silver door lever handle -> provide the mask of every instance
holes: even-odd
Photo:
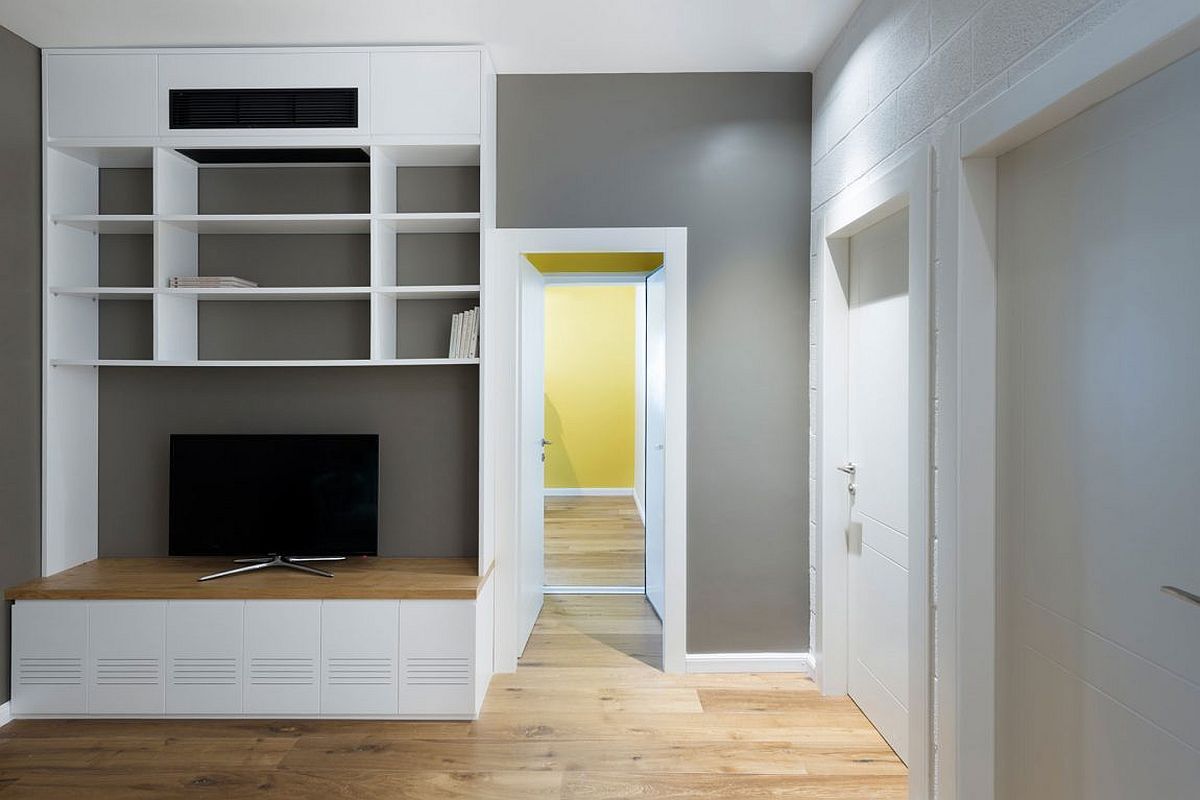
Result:
[[[1165,585],[1161,587],[1161,591],[1167,594],[1196,605],[1200,606],[1200,595],[1195,594],[1175,586]]]
[[[844,473],[852,476],[856,474],[856,466],[852,461],[844,465],[839,466],[835,469]]]

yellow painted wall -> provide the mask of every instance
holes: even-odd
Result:
[[[636,289],[632,286],[561,286],[548,286],[545,291],[545,437],[554,443],[546,448],[545,485],[550,488],[623,488],[634,487],[635,435],[635,307]]]

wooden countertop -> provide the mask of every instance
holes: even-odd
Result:
[[[199,583],[197,577],[236,566],[224,558],[100,558],[48,577],[35,579],[5,590],[6,600],[167,599],[179,600],[323,599],[475,599],[492,571],[490,566],[484,576],[478,576],[476,559],[357,558],[317,565],[336,574],[332,579],[276,568]]]

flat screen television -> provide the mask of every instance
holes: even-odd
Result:
[[[378,435],[172,435],[170,441],[169,550],[171,556],[344,556],[377,554],[378,514]]]

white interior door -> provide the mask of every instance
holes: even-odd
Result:
[[[520,260],[520,329],[518,356],[520,376],[518,407],[519,499],[519,554],[518,577],[519,613],[519,652],[523,650],[542,607],[544,580],[544,365],[545,355],[544,332],[544,310],[545,278],[523,256]]]
[[[1200,797],[1200,604],[1160,590],[1165,584],[1200,595],[1200,534],[1194,506],[1200,481],[1200,165],[1200,59],[1197,52],[1000,158],[998,166],[998,608],[997,797],[1027,800],[1182,800]]]
[[[849,367],[847,488],[851,495],[848,535],[849,639],[849,693],[903,761],[908,759],[908,554],[909,550],[908,305],[908,215],[905,209],[852,236],[849,245]]]
[[[661,268],[646,279],[646,419],[644,444],[645,448],[645,574],[646,596],[660,618],[664,615],[665,553],[664,497],[665,483],[665,407],[666,375],[666,323],[665,270]]]

